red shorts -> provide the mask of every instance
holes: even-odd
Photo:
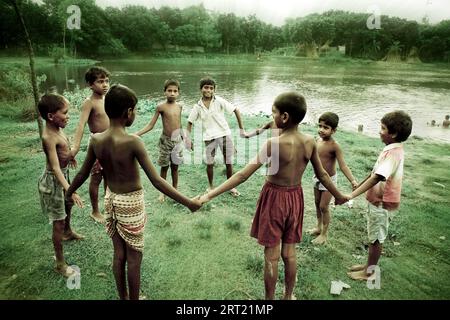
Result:
[[[266,182],[263,187],[257,205],[255,216],[253,220],[250,236],[258,239],[258,243],[266,247],[276,247],[280,242],[288,244],[297,243],[301,242],[304,207],[302,186],[293,186],[285,187]]]

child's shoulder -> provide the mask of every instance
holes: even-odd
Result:
[[[316,143],[316,139],[313,135],[307,134],[299,131],[296,133],[299,139],[303,139],[301,140],[305,143],[311,143],[315,144]]]
[[[82,108],[87,107],[92,107],[94,104],[92,97],[93,96],[90,96],[86,98],[85,99],[82,104]]]

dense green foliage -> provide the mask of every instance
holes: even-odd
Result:
[[[277,50],[278,54],[287,52],[281,48],[296,47],[295,53],[310,56],[315,56],[328,51],[328,46],[346,46],[346,56],[360,58],[383,59],[393,54],[404,60],[417,57],[425,62],[438,61],[448,62],[450,58],[450,20],[445,20],[435,25],[431,25],[424,19],[423,23],[394,17],[381,16],[381,28],[371,30],[366,26],[370,14],[339,11],[329,11],[322,14],[312,14],[305,17],[290,19],[280,28],[261,21],[254,16],[240,17],[232,13],[222,14],[206,10],[203,5],[193,6],[182,9],[164,6],[158,9],[134,5],[126,6],[120,9],[111,7],[103,9],[96,5],[94,0],[43,0],[41,5],[29,0],[23,0],[19,2],[34,44],[38,53],[52,56],[58,62],[62,55],[76,56],[80,54],[87,57],[121,56],[130,52],[139,52],[154,53],[169,51],[221,52],[232,53],[256,53]],[[16,16],[12,8],[3,0],[0,4],[0,48],[9,50],[20,49],[23,44],[21,28],[16,22]],[[68,5],[79,5],[81,12],[81,30],[67,30],[66,22],[70,15],[67,11]]]

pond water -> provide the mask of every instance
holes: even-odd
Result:
[[[428,126],[432,119],[441,125],[445,115],[450,114],[450,68],[424,64],[419,65],[375,63],[365,65],[360,63],[326,64],[313,61],[291,58],[280,58],[255,62],[241,63],[207,64],[183,62],[179,65],[170,60],[166,63],[147,60],[127,60],[105,61],[101,64],[112,72],[111,82],[119,82],[132,88],[141,98],[159,101],[163,100],[163,84],[166,79],[173,78],[181,82],[180,102],[188,109],[200,98],[199,79],[208,74],[217,80],[217,94],[237,105],[244,114],[270,114],[273,100],[279,93],[290,90],[296,90],[305,96],[309,108],[304,122],[316,122],[321,113],[328,111],[336,112],[340,118],[339,126],[348,130],[356,132],[359,124],[364,125],[364,133],[377,137],[381,118],[385,113],[399,109],[406,111],[413,119],[413,135],[444,142],[450,142],[450,129]],[[59,92],[77,85],[83,88],[86,66],[76,66],[70,67],[57,66],[38,70],[38,74],[46,73],[47,77],[45,87],[56,86]]]

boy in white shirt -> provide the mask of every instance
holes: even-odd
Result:
[[[214,95],[216,84],[213,79],[208,77],[200,80],[200,89],[202,94],[202,98],[198,102],[193,108],[188,118],[187,132],[189,137],[192,129],[192,124],[199,119],[202,119],[203,138],[206,148],[206,155],[207,173],[209,186],[208,190],[213,190],[214,162],[216,149],[219,145],[223,153],[226,170],[227,179],[233,175],[233,170],[232,163],[235,150],[229,126],[225,118],[224,112],[230,113],[235,113],[239,128],[241,137],[245,137],[245,133],[242,122],[241,116],[238,108],[219,96]],[[188,150],[193,150],[192,142],[190,138],[186,138],[186,146]],[[234,196],[238,196],[241,194],[234,188],[229,191]]]

